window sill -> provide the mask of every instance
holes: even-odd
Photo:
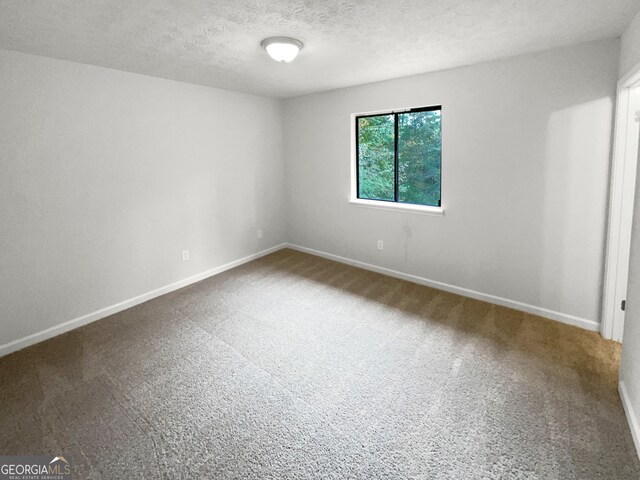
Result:
[[[398,211],[416,214],[436,216],[444,216],[444,209],[441,207],[427,206],[380,201],[359,199],[350,199],[349,202],[351,206],[370,208],[384,210]]]

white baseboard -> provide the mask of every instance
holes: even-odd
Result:
[[[293,244],[284,243],[181,280],[135,297],[76,318],[34,334],[0,345],[0,357],[27,347],[134,306],[223,272],[284,248],[289,248],[386,275],[415,283],[526,312],[593,331],[598,331],[601,325],[597,322],[527,304],[417,276],[305,247]]]
[[[631,431],[633,439],[639,457],[640,459],[640,424],[632,405],[629,397],[624,382],[620,380],[619,385],[619,391],[623,405]]]
[[[516,301],[441,282],[379,266],[313,249],[293,244],[286,243],[286,247],[298,251],[322,257],[342,263],[407,281],[491,303],[518,310],[582,328],[591,331],[600,332],[600,323],[598,322]]]
[[[0,357],[43,341],[82,326],[145,302],[228,270],[282,249],[286,244],[281,244],[200,273],[121,302],[73,319],[28,336],[0,345]]]

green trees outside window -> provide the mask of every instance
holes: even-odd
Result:
[[[402,112],[356,117],[358,193],[358,198],[431,206],[440,206],[441,195],[441,107],[428,107]]]

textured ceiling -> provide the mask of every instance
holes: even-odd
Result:
[[[639,0],[243,0],[0,0],[0,48],[15,50],[205,85],[277,97],[286,97],[436,70],[583,41],[619,36],[640,6]],[[276,35],[294,36],[306,43],[302,53],[293,64],[279,64],[269,59],[258,44],[263,38]]]

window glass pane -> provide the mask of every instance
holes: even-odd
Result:
[[[381,115],[369,117],[358,118],[358,197],[366,199],[389,200],[394,201],[394,115]]]
[[[398,202],[434,206],[438,206],[440,199],[441,125],[441,110],[413,112],[398,114]]]

